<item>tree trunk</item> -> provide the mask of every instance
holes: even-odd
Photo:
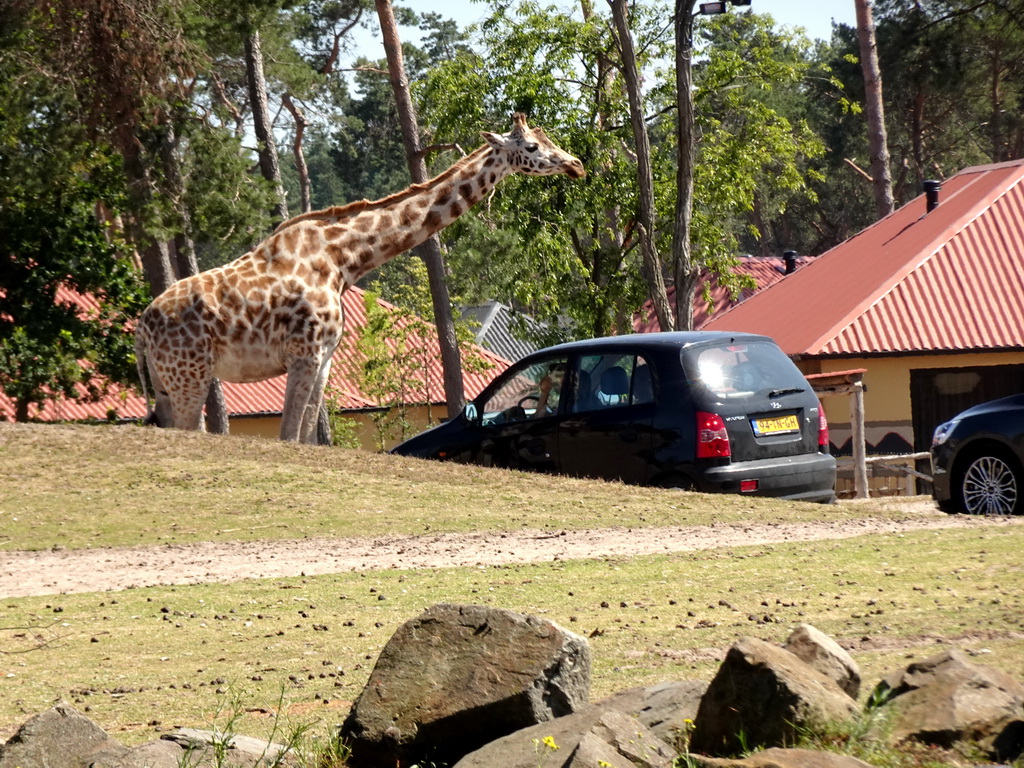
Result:
[[[259,159],[261,171],[264,178],[273,184],[277,201],[271,213],[281,222],[289,217],[286,198],[281,179],[279,162],[272,127],[267,96],[260,37],[258,30],[253,29],[245,41],[245,54],[248,88],[253,116],[254,132],[259,144]]]
[[[295,135],[292,148],[299,183],[301,199],[301,211],[305,213],[311,211],[311,184],[307,164],[305,160],[303,146],[304,132],[307,126],[308,122],[302,109],[295,104],[290,95],[286,93],[283,98],[283,104],[292,116],[295,124]]]
[[[675,325],[671,312],[661,268],[661,259],[654,240],[655,222],[653,176],[651,164],[649,138],[646,125],[636,57],[632,36],[628,24],[626,0],[609,0],[612,9],[621,57],[629,104],[631,122],[636,146],[637,162],[637,178],[639,193],[638,227],[645,277],[661,330],[666,331],[674,330]]]
[[[119,127],[117,134],[117,142],[123,156],[129,199],[127,222],[128,226],[127,232],[140,258],[145,276],[154,298],[163,293],[175,280],[174,271],[171,264],[169,250],[166,243],[156,241],[147,231],[143,223],[143,218],[154,197],[154,183],[142,151],[142,146],[132,127],[126,124]]]
[[[429,281],[442,361],[445,395],[449,418],[456,418],[464,405],[464,395],[460,353],[456,337],[444,265],[438,236],[434,235],[413,251],[425,261]],[[397,26],[390,0],[374,0],[380,22],[391,82],[396,101],[410,173],[414,183],[425,183],[428,179],[425,162],[421,152],[417,119],[406,77]]]
[[[282,102],[292,116],[295,124],[295,135],[292,148],[293,156],[296,165],[301,197],[301,211],[305,213],[311,211],[311,183],[304,155],[303,144],[304,132],[308,122],[302,110],[293,101],[290,94],[285,93]],[[333,439],[330,418],[326,403],[321,402],[317,423],[316,436],[316,445],[333,445]]]
[[[855,0],[859,43],[865,88],[865,109],[868,120],[868,132],[871,173],[875,200],[876,216],[880,219],[892,213],[894,205],[884,113],[881,75],[878,61],[876,40],[870,0]]]
[[[178,231],[174,237],[176,271],[178,280],[198,273],[199,269],[194,244],[191,234],[191,217],[185,198],[185,182],[182,176],[177,150],[178,140],[173,120],[168,119],[160,143],[161,160],[167,185],[167,191],[178,218]],[[220,380],[215,378],[211,382],[206,402],[206,430],[214,434],[229,434],[229,423],[225,400]]]
[[[693,291],[699,274],[692,260],[690,237],[692,218],[695,149],[694,128],[695,120],[692,88],[693,0],[676,0],[675,25],[675,53],[677,98],[679,113],[677,123],[678,162],[676,179],[677,191],[672,248],[672,263],[675,292],[675,327],[679,330],[691,330],[693,322]]]

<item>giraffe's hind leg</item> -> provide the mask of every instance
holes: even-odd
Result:
[[[169,428],[174,426],[174,414],[169,394],[151,360],[147,360],[147,366],[149,373],[149,379],[153,387],[155,404],[153,412],[146,423],[155,425],[162,428]]]
[[[159,421],[161,410],[169,410],[173,416],[170,423],[177,429],[200,431],[204,429],[203,410],[212,375],[212,369],[207,366],[198,365],[188,370],[190,375],[186,376],[172,370],[162,370],[156,365],[158,375],[154,379],[157,402],[157,416]]]

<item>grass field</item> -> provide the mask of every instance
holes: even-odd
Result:
[[[699,525],[750,522],[772,523],[900,514],[882,507],[822,506],[743,497],[698,495],[409,459],[340,449],[313,448],[270,441],[128,427],[89,427],[0,424],[0,460],[4,469],[0,498],[0,549],[19,550],[147,545],[204,541],[248,541],[331,536],[342,537],[533,528],[582,529],[615,526]]]
[[[863,669],[865,693],[886,672],[954,645],[1024,681],[1024,527],[995,524],[989,526],[711,550],[697,553],[487,567],[385,571],[0,600],[0,736],[6,737],[26,718],[62,700],[69,701],[125,743],[138,743],[178,726],[206,727],[233,708],[242,711],[239,732],[263,737],[274,724],[310,724],[322,734],[345,716],[381,649],[399,625],[438,601],[477,603],[537,614],[591,639],[594,661],[592,699],[635,685],[680,678],[710,679],[728,646],[743,634],[781,643],[798,622],[811,623],[848,647]],[[885,504],[806,505],[746,498],[692,494],[421,462],[338,450],[132,428],[0,425],[0,549],[15,550],[197,542],[456,531],[781,522],[899,515]]]

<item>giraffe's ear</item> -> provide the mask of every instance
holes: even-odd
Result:
[[[482,130],[481,135],[488,144],[497,149],[502,149],[505,145],[505,139],[502,135]]]

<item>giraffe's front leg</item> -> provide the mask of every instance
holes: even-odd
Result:
[[[287,380],[280,439],[285,441],[298,442],[301,436],[304,415],[314,389],[320,367],[319,359],[309,357],[293,358],[287,369]]]
[[[323,360],[319,370],[303,414],[300,436],[300,441],[305,444],[317,444],[317,426],[320,410],[324,401],[324,392],[331,368],[332,360],[331,355],[325,352]]]

